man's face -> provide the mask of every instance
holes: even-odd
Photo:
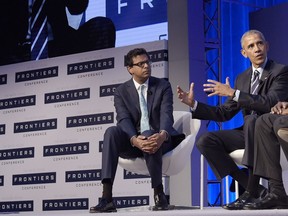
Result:
[[[151,73],[151,65],[149,61],[148,56],[144,55],[139,55],[133,58],[133,66],[129,66],[128,69],[129,72],[137,82],[141,84],[143,83],[150,77]]]
[[[250,34],[246,36],[243,41],[243,47],[241,51],[242,55],[247,58],[248,57],[253,65],[253,66],[257,68],[263,64],[267,56],[267,54],[269,47],[267,42],[263,40],[259,34]]]

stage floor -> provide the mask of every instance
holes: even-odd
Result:
[[[163,211],[150,211],[148,207],[138,207],[136,208],[130,208],[120,209],[115,213],[106,213],[101,215],[106,216],[118,216],[122,215],[129,216],[129,215],[134,216],[232,216],[230,215],[237,216],[288,216],[288,210],[243,210],[231,211],[225,210],[220,207],[207,207],[201,210],[198,208],[187,209],[183,207],[178,207],[173,210]],[[0,213],[0,215],[19,216],[21,215],[26,216],[83,216],[100,215],[98,214],[90,214],[89,212],[80,210],[82,211],[65,211],[61,212],[57,211],[58,212],[33,213],[29,212],[11,213]]]

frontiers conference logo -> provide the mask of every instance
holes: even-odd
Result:
[[[152,51],[148,53],[151,61],[153,62],[168,61],[168,50],[154,50],[156,51]]]
[[[58,75],[58,67],[56,66],[54,67],[42,68],[34,70],[25,71],[21,72],[17,72],[15,75],[15,80],[16,84],[18,82],[30,81],[33,80],[42,79],[54,77],[57,77]]]
[[[36,103],[36,97],[35,95],[32,95],[28,96],[20,97],[4,99],[0,100],[0,109],[7,109],[23,107],[28,106],[34,106]]]
[[[68,64],[67,67],[67,73],[68,75],[82,73],[102,70],[114,68],[114,58],[107,58],[105,59],[101,59],[93,61],[81,62],[73,64]]]
[[[14,123],[14,133],[20,133],[36,131],[57,129],[57,120],[55,117],[54,119],[50,119],[40,120],[25,122]]]
[[[82,89],[78,89],[66,91],[57,92],[49,93],[45,94],[45,104],[51,103],[55,103],[68,101],[77,100],[87,99],[90,98],[90,88],[84,88]]]
[[[26,148],[10,149],[0,150],[0,160],[8,160],[17,159],[30,158],[34,158],[34,147],[28,147],[30,148]]]
[[[49,211],[66,210],[81,210],[88,209],[89,204],[88,199],[89,198],[80,198],[78,199],[63,199],[47,200],[43,200],[42,207],[44,208],[41,210],[45,211]]]
[[[82,154],[89,153],[89,144],[88,142],[84,142],[82,143],[78,143],[58,145],[44,146],[43,151],[43,156],[45,157],[54,156],[65,155],[78,154]]]
[[[25,174],[13,175],[12,180],[12,185],[19,185],[36,184],[41,184],[56,183],[56,172],[49,172],[47,173],[39,173]]]
[[[112,85],[100,86],[100,97],[113,96],[116,88],[121,84],[116,84]]]
[[[4,202],[0,202],[0,212],[22,212],[33,211],[34,205],[33,201],[31,200],[27,200],[29,201],[18,201]]]
[[[130,196],[128,197],[113,197],[115,203],[118,208],[122,208],[133,207],[140,206],[149,205],[149,196]]]
[[[89,126],[93,125],[106,124],[113,123],[114,121],[114,112],[110,112],[108,113],[104,113],[87,115],[77,116],[67,117],[66,120],[66,126],[67,128],[76,127]]]
[[[117,28],[116,31],[128,29],[160,23],[167,22],[167,0],[159,0],[155,1],[149,0],[137,0],[139,1],[131,0],[126,0],[124,1],[106,1],[106,16],[112,19],[114,24]],[[128,16],[130,21],[126,21]],[[133,10],[133,13],[129,12]]]
[[[100,181],[101,179],[101,169],[95,169],[93,170],[85,170],[71,171],[67,171],[65,177],[65,182],[73,182],[90,181]]]

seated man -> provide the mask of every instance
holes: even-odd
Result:
[[[128,52],[125,62],[128,71],[132,76],[132,78],[119,86],[115,91],[114,96],[114,105],[116,109],[116,113],[117,125],[109,128],[105,131],[103,143],[102,160],[102,175],[103,193],[99,204],[90,208],[90,213],[105,212],[115,212],[116,208],[112,198],[112,188],[116,172],[119,156],[129,158],[144,157],[151,177],[152,187],[154,190],[154,197],[155,205],[152,210],[168,210],[168,203],[163,190],[162,179],[162,155],[171,150],[178,144],[173,141],[178,132],[173,127],[173,102],[172,89],[170,83],[164,79],[162,79],[151,76],[151,64],[148,53],[142,48],[137,48]]]
[[[215,175],[219,180],[229,175],[239,183],[246,191],[236,200],[223,206],[226,210],[242,210],[245,204],[254,200],[267,191],[262,185],[259,185],[259,178],[253,175],[254,151],[254,139],[255,123],[257,118],[262,115],[270,112],[271,107],[275,105],[280,100],[286,101],[287,97],[288,73],[288,67],[277,63],[267,57],[269,48],[268,43],[262,33],[256,30],[249,30],[243,34],[240,42],[242,47],[241,51],[242,55],[250,60],[251,66],[237,76],[234,89],[231,87],[229,77],[227,77],[225,83],[221,83],[217,81],[208,79],[208,83],[204,84],[204,91],[209,93],[208,96],[227,96],[225,103],[215,106],[210,105],[196,100],[194,96],[194,83],[191,83],[189,92],[184,91],[178,86],[177,91],[179,100],[191,107],[192,117],[198,119],[224,122],[233,118],[238,112],[242,112],[244,120],[244,124],[239,128],[215,131],[210,131],[201,135],[195,143],[198,149],[208,162]],[[238,167],[229,154],[235,150],[245,148],[245,152],[241,163],[247,167],[249,176]]]
[[[254,145],[255,143],[254,168],[254,174],[264,178],[268,180],[269,186],[269,193],[265,196],[261,198],[254,202],[246,204],[243,209],[288,209],[288,200],[283,183],[282,174],[282,169],[280,163],[280,147],[282,148],[287,158],[288,158],[288,142],[283,140],[282,138],[278,136],[279,132],[284,128],[288,128],[288,102],[279,102],[271,109],[271,113],[265,114],[259,117],[256,122],[255,129],[256,133],[255,134]],[[285,130],[286,134],[287,139],[287,130]]]

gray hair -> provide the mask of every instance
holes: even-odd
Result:
[[[250,30],[246,32],[242,35],[240,42],[241,44],[242,49],[243,48],[244,38],[249,35],[256,34],[257,34],[261,37],[263,41],[266,41],[264,36],[263,33],[257,30]]]

